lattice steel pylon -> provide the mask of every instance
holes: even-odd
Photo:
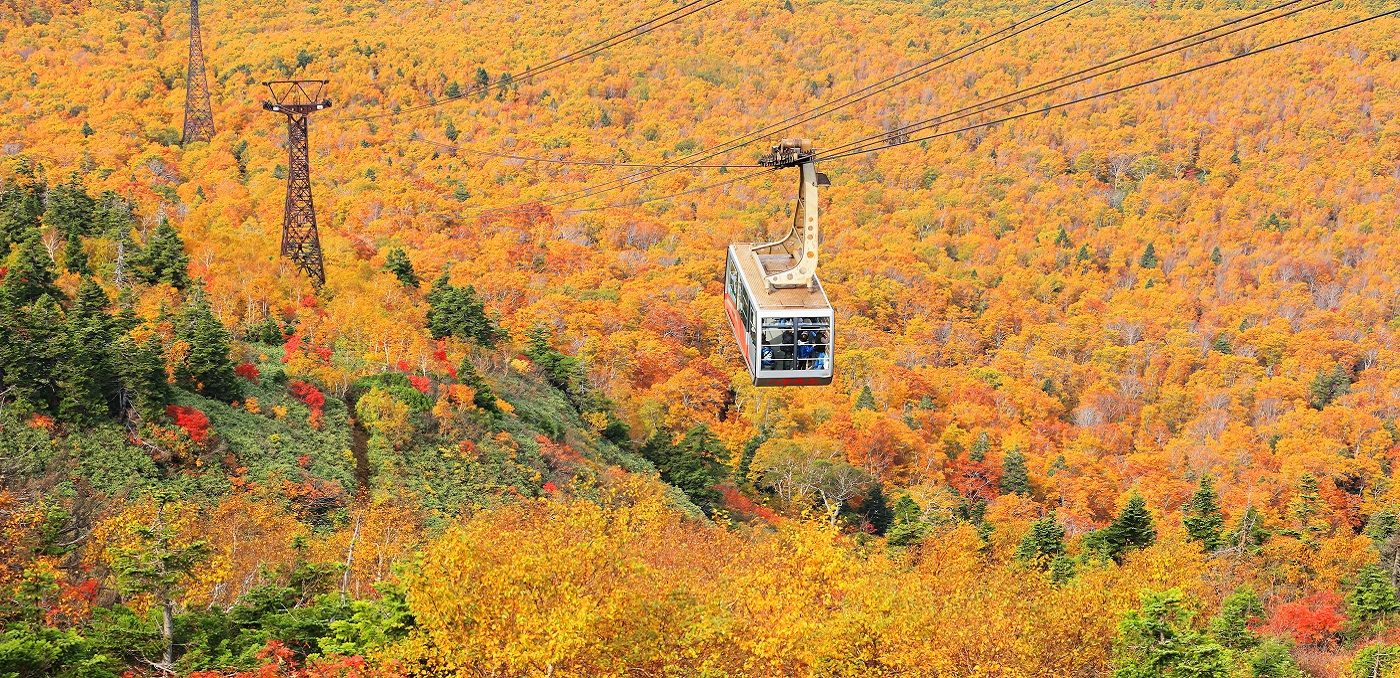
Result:
[[[199,19],[199,0],[190,0],[190,43],[186,83],[187,89],[182,145],[192,141],[210,141],[214,133],[210,95],[208,88]]]
[[[286,115],[288,123],[288,155],[287,186],[281,254],[289,259],[320,286],[325,280],[321,246],[319,240],[310,182],[309,151],[307,127],[309,113],[331,108],[331,101],[321,95],[327,80],[285,80],[265,82],[272,94],[272,101],[263,102],[263,109]]]

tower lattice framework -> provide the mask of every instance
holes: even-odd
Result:
[[[308,118],[311,113],[330,108],[331,100],[322,97],[322,90],[328,81],[323,80],[267,81],[273,100],[262,103],[265,110],[285,114],[288,124],[288,162],[287,185],[281,253],[320,286],[325,280],[322,254],[317,227],[310,180],[308,129]]]
[[[205,63],[202,48],[202,39],[199,18],[199,0],[190,0],[190,42],[186,84],[187,86],[182,144],[194,141],[209,141],[214,134],[210,94],[207,83]]]

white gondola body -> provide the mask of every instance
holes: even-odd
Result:
[[[725,310],[755,386],[802,386],[831,384],[833,376],[834,315],[819,281],[809,287],[766,289],[752,249],[763,243],[734,243],[727,251],[724,293]]]

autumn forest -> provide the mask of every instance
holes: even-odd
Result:
[[[728,0],[535,3],[529,0],[204,0],[193,52],[188,0],[0,0],[0,677],[909,676],[948,678],[1400,678],[1400,22],[1394,0]],[[726,247],[781,238],[794,219],[799,171],[760,162],[786,136],[813,139],[821,229],[820,284],[834,314],[831,385],[756,387],[726,310]],[[314,81],[304,138],[276,81]],[[316,262],[289,253],[285,223],[312,216]],[[310,186],[304,212],[289,207],[292,186]]]

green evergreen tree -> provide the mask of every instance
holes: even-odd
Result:
[[[1351,383],[1350,375],[1341,364],[1336,364],[1330,372],[1320,368],[1310,386],[1310,404],[1316,409],[1321,410],[1341,396],[1346,395],[1349,391]]]
[[[1156,542],[1156,533],[1153,516],[1146,505],[1145,499],[1135,491],[1119,515],[1103,532],[1108,556],[1118,561],[1127,550],[1147,547]]]
[[[1140,258],[1139,265],[1143,268],[1155,268],[1159,265],[1159,261],[1155,249],[1154,243],[1149,243]]]
[[[137,524],[131,528],[137,541],[131,546],[114,549],[113,567],[119,590],[123,595],[150,595],[161,609],[161,624],[159,632],[163,640],[163,666],[173,667],[175,659],[174,625],[176,604],[193,576],[194,568],[208,557],[210,550],[206,542],[196,541],[183,546],[174,544],[178,534],[166,521],[174,495],[163,493],[157,496],[156,515],[150,525]]]
[[[1066,553],[1065,542],[1066,531],[1059,523],[1055,510],[1052,509],[1045,517],[1032,523],[1030,530],[1025,534],[1015,553],[1015,558],[1042,570],[1048,570],[1053,562]]]
[[[1087,243],[1081,245],[1076,258],[1080,262],[1087,262],[1091,260],[1092,256],[1087,246]]]
[[[1231,343],[1225,333],[1221,332],[1217,336],[1212,344],[1211,350],[1227,355],[1231,355],[1233,352]]]
[[[1217,246],[1213,248],[1213,249],[1208,259],[1214,264],[1219,265],[1223,260],[1223,256],[1220,248]]]
[[[185,252],[183,241],[168,219],[162,219],[156,230],[148,240],[143,252],[139,250],[131,255],[134,277],[148,284],[167,283],[182,291],[189,287],[190,279],[188,274],[189,258]]]
[[[96,203],[87,193],[81,175],[75,171],[70,176],[68,181],[57,185],[47,193],[47,205],[43,218],[44,224],[54,228],[60,233],[70,238],[79,235],[88,235],[92,233]]]
[[[737,468],[736,475],[738,481],[742,483],[749,482],[749,473],[752,463],[757,451],[766,440],[765,436],[759,434],[753,436],[746,441],[742,449],[739,463]]]
[[[656,432],[643,446],[640,451],[643,457],[654,464],[660,473],[661,479],[684,492],[688,498],[708,515],[713,515],[720,498],[720,493],[715,487],[726,477],[724,460],[728,455],[724,447],[705,425],[698,425],[688,431],[678,443],[672,443],[669,433],[663,430]]]
[[[496,402],[497,398],[489,384],[480,374],[468,357],[464,357],[457,368],[457,378],[460,383],[470,386],[475,392],[473,399],[474,404],[479,408],[494,413],[499,412],[499,408]]]
[[[114,327],[109,312],[110,300],[95,280],[88,278],[83,281],[65,320],[65,349],[57,366],[55,377],[60,391],[59,415],[63,420],[86,424],[108,415],[110,398],[114,393],[113,373],[110,354]]]
[[[6,274],[0,292],[4,297],[4,301],[17,308],[28,305],[47,295],[52,300],[66,300],[66,296],[55,285],[56,276],[53,263],[43,245],[39,231],[31,228],[23,238],[13,266]]]
[[[1072,242],[1067,234],[1066,230],[1061,226],[1053,243],[1058,247],[1065,248],[1072,248]]]
[[[1227,547],[1253,551],[1261,547],[1270,535],[1263,525],[1263,516],[1256,507],[1249,505],[1241,516],[1239,521],[1227,537]]]
[[[1025,457],[1018,447],[1014,447],[1005,454],[1003,460],[1003,473],[1000,483],[1001,488],[1004,493],[1029,497],[1032,493]]]
[[[969,451],[969,460],[976,462],[983,462],[991,448],[991,443],[989,434],[984,431],[979,434],[974,441]]]
[[[74,233],[68,236],[64,249],[64,266],[67,271],[86,276],[91,274],[87,255],[83,246],[82,236]]]
[[[0,184],[0,255],[7,253],[11,243],[23,243],[29,231],[39,229],[40,217],[44,211],[43,202],[46,190],[43,180],[38,177],[37,169],[25,158],[16,163],[13,175]]]
[[[1173,589],[1161,593],[1147,592],[1143,594],[1141,608],[1129,612],[1119,626],[1120,635],[1113,678],[1228,678],[1232,675],[1229,652],[1207,635],[1193,630],[1191,626],[1192,613],[1184,607],[1180,590]]]
[[[876,410],[876,405],[873,394],[868,384],[862,387],[855,404],[855,409],[859,410],[863,409],[872,411]]]
[[[922,519],[922,511],[916,502],[906,493],[902,493],[898,497],[891,508],[892,522],[886,534],[886,543],[894,546],[908,546],[919,542],[925,535],[929,526]]]
[[[1358,572],[1351,591],[1347,595],[1348,614],[1357,625],[1365,625],[1385,620],[1400,610],[1400,601],[1397,601],[1395,589],[1387,575],[1374,565],[1367,565]]]
[[[1201,477],[1199,485],[1183,512],[1183,524],[1191,541],[1199,542],[1205,552],[1209,553],[1219,549],[1226,545],[1223,534],[1225,523],[1225,519],[1219,507],[1218,496],[1214,488],[1214,481],[1211,475],[1206,474]]]
[[[472,340],[487,348],[493,348],[504,333],[497,326],[495,319],[487,314],[484,302],[480,300],[473,286],[457,287],[450,284],[448,272],[444,271],[434,282],[426,298],[430,306],[427,316],[427,327],[431,335],[437,340],[451,335]]]
[[[1241,588],[1225,598],[1216,617],[1210,620],[1208,628],[1212,636],[1225,647],[1234,650],[1247,650],[1259,644],[1260,636],[1250,627],[1264,617],[1265,612],[1259,597],[1249,588]]]
[[[189,353],[176,369],[175,375],[178,385],[210,398],[230,402],[242,397],[242,383],[234,373],[235,364],[231,358],[230,333],[215,315],[201,292],[197,291],[176,320],[176,339],[189,343]]]
[[[30,408],[57,415],[58,389],[56,378],[57,365],[66,348],[66,340],[61,308],[52,296],[43,293],[38,299],[22,307],[0,301],[0,391],[13,387],[15,399]]]
[[[384,268],[395,275],[401,283],[406,286],[417,288],[420,283],[413,266],[405,251],[399,248],[394,248],[389,251]]]
[[[1287,508],[1292,519],[1292,534],[1308,542],[1312,542],[1328,530],[1328,525],[1321,519],[1322,503],[1317,478],[1310,473],[1304,472],[1299,478],[1296,496]]]

